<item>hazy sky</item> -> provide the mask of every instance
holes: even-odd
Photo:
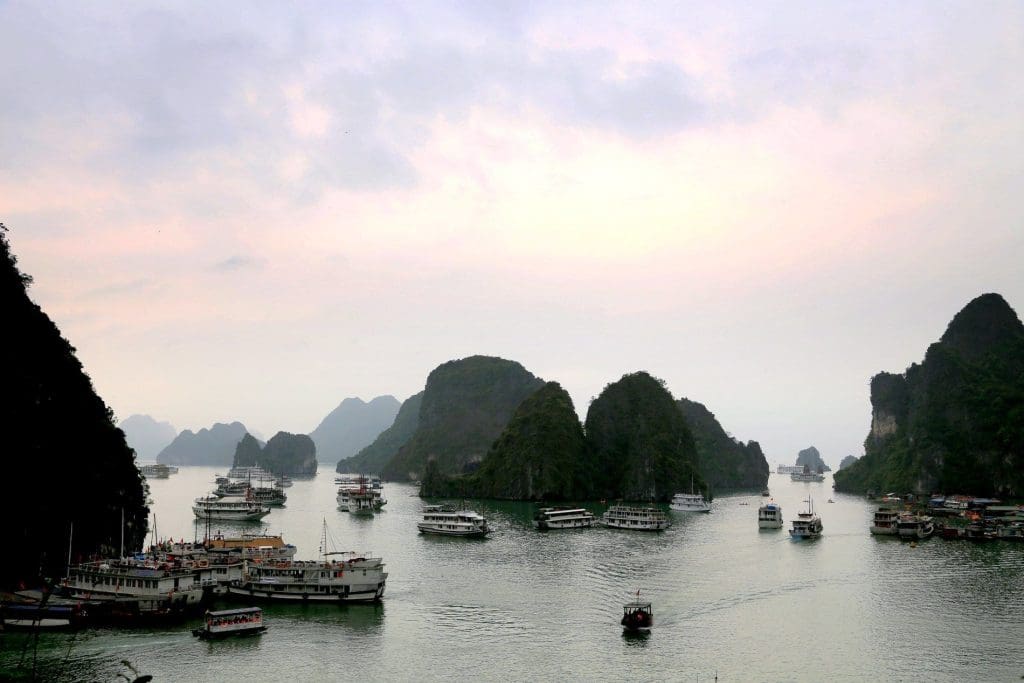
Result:
[[[830,463],[860,452],[870,423],[869,380],[878,370],[899,371],[919,359],[962,305],[983,292],[999,291],[1018,312],[1024,306],[1024,3],[855,3],[256,3],[0,3],[0,214],[22,269],[36,279],[30,294],[60,327],[118,419],[144,412],[184,430],[238,418],[263,434],[310,431],[344,396],[413,395],[438,363],[474,354],[500,355],[566,387],[581,414],[606,384],[640,368],[664,379],[673,394],[701,401],[736,438],[760,440],[770,462],[793,460],[798,449],[814,443]]]

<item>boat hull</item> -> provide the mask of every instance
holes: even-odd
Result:
[[[259,584],[246,584],[228,587],[228,596],[267,602],[307,604],[311,603],[326,604],[332,603],[375,602],[380,601],[383,596],[385,587],[382,582],[381,585],[358,590],[350,590],[347,594],[341,591],[334,593],[302,593],[278,591],[271,587]]]
[[[250,512],[231,512],[209,511],[193,508],[195,517],[199,519],[208,519],[212,521],[257,521],[268,515],[271,511],[265,510]]]
[[[784,525],[783,520],[759,520],[758,525],[760,529],[781,529]]]
[[[465,537],[485,537],[489,530],[475,529],[441,529],[427,525],[419,524],[418,526],[420,533],[434,535]]]

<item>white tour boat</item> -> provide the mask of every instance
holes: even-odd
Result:
[[[386,501],[383,497],[383,492],[379,478],[372,479],[361,475],[354,477],[344,477],[336,480],[339,485],[337,500],[339,510],[359,514],[371,514],[381,510]]]
[[[459,510],[439,505],[426,505],[423,510],[423,519],[418,524],[418,528],[421,533],[442,535],[461,536],[484,536],[490,531],[486,519],[475,511],[463,509]]]
[[[112,614],[128,616],[159,616],[187,611],[199,607],[203,598],[204,586],[197,573],[192,568],[154,560],[141,560],[122,558],[82,563],[69,568],[67,577],[60,583],[63,593],[68,597],[107,604]]]
[[[235,521],[255,521],[261,519],[270,513],[270,507],[255,501],[240,497],[227,496],[222,498],[215,496],[210,496],[196,499],[193,508],[194,515],[200,519]]]
[[[234,636],[258,635],[268,630],[263,621],[262,609],[258,607],[247,607],[218,611],[207,611],[205,615],[204,624],[201,628],[193,629],[193,635],[202,639],[219,639]]]
[[[710,512],[711,507],[710,504],[701,493],[695,491],[693,479],[691,476],[691,493],[676,493],[673,497],[670,503],[670,509],[683,512],[700,512],[705,513]]]
[[[914,540],[922,540],[931,537],[934,532],[934,525],[931,517],[918,515],[911,513],[903,513],[899,518],[897,525],[898,535],[901,539]]]
[[[326,520],[321,534],[321,560],[297,561],[293,560],[263,561],[258,558],[245,561],[245,572],[240,583],[228,587],[229,596],[275,602],[330,603],[379,601],[383,595],[387,576],[382,559],[365,553],[328,551]]]
[[[876,535],[898,535],[898,529],[897,525],[900,515],[900,511],[887,507],[882,506],[874,514],[872,525],[870,529],[871,534]]]
[[[799,539],[816,538],[820,537],[823,531],[823,525],[819,516],[813,513],[813,504],[810,496],[806,501],[808,504],[807,512],[799,512],[797,518],[792,521],[792,527],[789,532],[790,536],[794,539]]]
[[[543,530],[592,527],[595,517],[590,511],[580,508],[554,507],[546,507],[538,510],[533,519],[533,524],[536,529]]]
[[[764,505],[760,506],[758,512],[758,524],[759,528],[776,529],[782,528],[784,523],[781,505],[771,501]]]
[[[606,527],[622,529],[652,531],[660,531],[668,528],[671,524],[666,515],[663,511],[653,507],[639,507],[624,505],[613,505],[602,515],[601,524]]]
[[[701,512],[705,513],[710,512],[711,507],[709,502],[705,499],[703,495],[698,493],[677,493],[673,497],[670,503],[670,509],[675,511],[690,512]]]

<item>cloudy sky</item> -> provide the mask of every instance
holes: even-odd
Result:
[[[0,215],[22,270],[36,278],[30,294],[58,324],[118,419],[144,412],[184,430],[237,419],[268,436],[279,430],[308,433],[343,397],[414,394],[440,362],[475,354],[500,355],[568,388],[581,415],[606,384],[640,368],[663,379],[673,394],[704,402],[736,438],[760,440],[770,462],[792,461],[798,449],[814,443],[830,463],[860,451],[870,423],[869,378],[918,361],[958,309],[982,292],[999,291],[1018,312],[1024,307],[1024,3],[777,3],[417,3],[0,3]]]

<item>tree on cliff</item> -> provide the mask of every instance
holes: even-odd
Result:
[[[9,520],[5,541],[12,550],[0,565],[0,584],[36,577],[40,570],[47,576],[61,575],[67,562],[69,533],[73,523],[72,560],[94,554],[117,554],[123,528],[126,553],[140,549],[146,534],[148,514],[144,485],[123,432],[115,426],[112,413],[96,392],[71,346],[47,315],[29,299],[26,289],[32,279],[19,271],[8,242],[5,227],[0,223],[0,308],[4,321],[6,343],[0,367],[4,405],[0,413],[0,431],[4,436],[4,480],[10,483],[6,492],[8,509],[18,513]]]
[[[692,479],[694,487],[706,492],[707,487],[698,471],[696,449],[692,435],[678,406],[661,381],[643,371],[623,376],[618,382],[608,385],[590,405],[585,424],[586,436],[593,453],[595,493],[606,498],[624,498],[630,500],[668,500],[676,492],[690,489]]]

